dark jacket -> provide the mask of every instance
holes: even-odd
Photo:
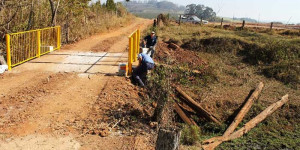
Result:
[[[151,36],[152,35],[149,35],[144,38],[144,39],[146,42],[146,47],[149,48],[151,47],[149,46],[155,46],[157,42],[157,37],[155,36],[154,35],[152,39]]]

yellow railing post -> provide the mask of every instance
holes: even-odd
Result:
[[[136,46],[134,47],[136,47],[135,52],[136,56],[135,54],[135,58],[136,60],[139,53],[138,44],[139,46],[138,39],[138,30],[136,30],[135,39]]]
[[[137,48],[138,54],[141,53],[140,50],[140,29],[138,29],[137,32],[137,44],[138,42]]]
[[[57,28],[57,49],[59,50],[61,46],[61,28],[59,25]]]
[[[129,43],[128,58],[128,75],[131,75],[132,71],[132,54],[133,42],[132,44],[133,40],[132,37],[129,37]]]
[[[41,53],[41,33],[39,29],[37,32],[37,57],[40,57]]]
[[[8,70],[11,70],[11,54],[10,39],[10,35],[8,34],[6,34],[6,40],[7,54],[7,60]]]
[[[133,35],[133,60],[135,63],[137,59],[136,55],[137,57],[136,50],[137,46],[136,45],[136,31]]]

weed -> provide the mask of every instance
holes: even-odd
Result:
[[[191,125],[193,126],[187,125],[186,124],[183,128],[183,129],[181,133],[181,143],[182,143],[186,145],[193,145],[200,141],[201,132],[199,127],[197,126]]]

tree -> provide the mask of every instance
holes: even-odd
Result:
[[[115,5],[114,0],[107,0],[106,7],[108,10],[112,10],[115,11],[116,9],[116,3]]]
[[[212,20],[216,17],[216,13],[214,12],[212,8],[208,7],[206,7],[203,5],[202,5],[191,4],[186,6],[185,14],[194,15],[195,15],[200,18]]]
[[[56,1],[56,5],[55,7],[55,2],[53,0],[49,0],[50,5],[51,9],[52,17],[51,21],[51,25],[54,26],[56,25],[56,16],[60,1],[61,0]]]

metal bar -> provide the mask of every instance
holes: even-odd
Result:
[[[39,29],[37,32],[37,57],[40,57],[41,53],[41,32]]]
[[[137,36],[138,43],[137,41],[138,45],[137,44],[138,47],[138,54],[141,53],[140,48],[140,29],[137,30],[138,34],[138,38]]]
[[[8,34],[6,34],[6,39],[7,53],[7,58],[8,70],[11,70],[11,50],[10,47],[11,49],[10,44],[10,35]]]
[[[138,30],[136,30],[130,34],[129,37],[129,38],[133,36],[133,34]]]
[[[131,75],[132,71],[132,49],[133,45],[132,41],[132,37],[129,37],[129,43],[128,58],[128,75]]]
[[[28,61],[38,57],[39,56],[34,56],[36,57],[29,58],[25,60],[18,63],[12,65],[11,67],[14,67]]]
[[[26,31],[14,33],[9,34],[12,35],[22,34],[25,33],[38,31],[42,30],[46,30],[60,27],[58,26],[54,26],[56,27],[50,27],[41,29],[33,30]]]
[[[57,29],[57,49],[60,49],[61,45],[61,29],[60,25]]]
[[[133,55],[133,60],[135,63],[137,59],[136,54],[137,56],[136,52],[137,46],[136,45],[136,40],[137,42],[136,38],[137,38],[136,34],[137,36],[136,31],[133,35],[133,52],[132,57]]]

